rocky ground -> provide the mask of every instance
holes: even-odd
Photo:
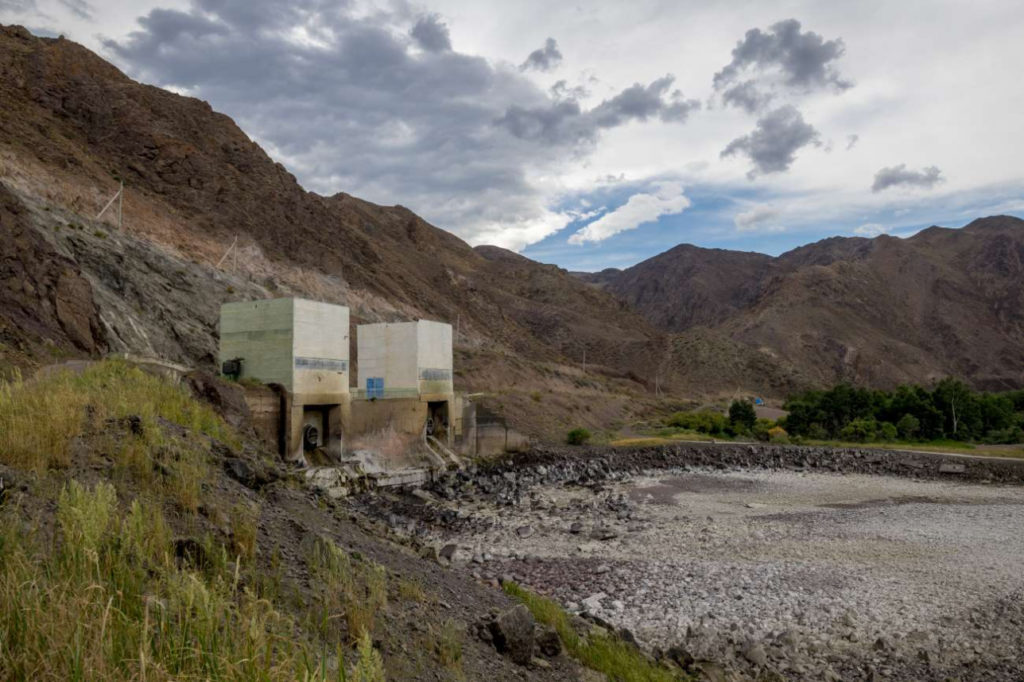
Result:
[[[757,678],[775,675],[788,679],[1023,679],[1024,621],[1024,540],[1017,531],[1024,516],[1024,487],[964,481],[959,478],[917,481],[906,477],[780,469],[686,467],[636,473],[614,472],[557,482],[543,466],[523,475],[538,481],[529,487],[514,484],[516,473],[480,475],[391,505],[393,524],[415,516],[420,537],[441,549],[441,560],[486,581],[512,578],[559,600],[570,609],[631,632],[647,649],[674,649],[674,656],[714,659],[736,674]]]

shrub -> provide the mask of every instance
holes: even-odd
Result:
[[[764,418],[758,418],[752,428],[752,433],[757,440],[764,441],[770,440],[769,431],[776,425],[772,420]]]
[[[877,422],[872,418],[854,419],[844,427],[839,434],[842,440],[857,442],[868,442],[874,440],[878,429]]]
[[[905,440],[913,440],[917,435],[920,428],[920,421],[913,415],[908,413],[903,415],[896,424],[896,427],[899,437]]]
[[[715,436],[733,436],[733,430],[728,418],[719,412],[711,410],[703,410],[698,412],[679,412],[672,415],[666,422],[667,426],[686,429]]]
[[[729,420],[734,428],[742,428],[748,431],[753,428],[757,420],[756,412],[753,404],[747,400],[734,400],[729,407]]]
[[[591,434],[586,428],[575,428],[567,433],[567,443],[571,445],[584,445],[590,440]]]
[[[778,443],[782,444],[789,443],[789,438],[786,430],[779,426],[776,426],[768,430],[769,440],[774,443]]]
[[[894,441],[897,437],[898,431],[897,427],[893,424],[889,422],[882,422],[878,428],[878,438],[883,441],[888,442]]]

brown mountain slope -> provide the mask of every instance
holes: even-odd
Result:
[[[682,334],[675,346],[746,348],[775,363],[782,376],[753,370],[760,362],[724,358],[716,374],[746,388],[765,390],[782,386],[825,385],[844,380],[887,387],[900,382],[928,382],[947,375],[961,376],[980,388],[1004,388],[1024,386],[1024,221],[1009,216],[980,219],[961,229],[930,228],[910,238],[832,238],[793,250],[774,259],[680,246],[623,272],[604,286],[633,303],[654,323]],[[707,374],[716,361],[711,357],[703,368]]]
[[[430,225],[404,207],[376,206],[343,193],[328,198],[307,192],[229,119],[201,101],[137,83],[91,52],[68,40],[36,38],[20,27],[0,28],[0,181],[46,243],[89,285],[102,324],[76,322],[74,335],[44,310],[32,321],[0,299],[0,321],[9,329],[37,329],[28,336],[55,337],[58,346],[87,353],[115,350],[157,355],[181,362],[210,363],[214,357],[217,307],[221,301],[239,297],[298,295],[350,304],[357,320],[426,316],[459,325],[458,345],[466,368],[487,365],[487,373],[464,372],[459,381],[469,390],[576,391],[580,380],[574,376],[585,352],[595,392],[646,392],[644,384],[628,377],[647,377],[660,362],[666,336],[610,294],[597,291],[557,267],[487,257],[451,234]],[[120,178],[126,182],[125,233],[113,231],[110,216],[95,224],[94,215],[116,191]],[[9,358],[47,359],[21,341],[4,352]],[[7,214],[1,214],[5,235],[17,227]],[[53,267],[47,265],[44,275],[54,281]],[[221,258],[236,239],[230,258]],[[88,328],[91,339],[77,338]]]
[[[682,244],[620,272],[606,270],[584,278],[588,281],[602,284],[604,289],[615,294],[640,311],[653,323],[667,330],[680,331],[696,326],[712,325],[723,321],[752,303],[760,292],[761,283],[772,270],[772,259],[764,254],[700,248],[687,244]]]

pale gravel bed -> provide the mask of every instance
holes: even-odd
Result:
[[[776,642],[784,635],[794,654],[780,666],[790,675],[810,679],[822,673],[820,666],[849,657],[879,665],[883,676],[901,656],[928,661],[933,668],[959,665],[980,657],[1010,665],[1020,643],[986,628],[1002,600],[1020,600],[1024,582],[1024,488],[882,477],[757,470],[736,472],[665,472],[594,490],[553,486],[535,490],[530,503],[512,509],[477,506],[472,515],[492,520],[492,530],[455,537],[488,573],[509,573],[575,609],[587,611],[632,632],[646,645],[664,647],[683,641],[697,655],[712,655],[728,646],[741,652],[760,642]],[[604,540],[592,537],[594,528],[607,528],[618,536]],[[572,522],[583,524],[582,532],[570,533]]]

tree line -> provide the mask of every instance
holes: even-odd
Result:
[[[1024,390],[999,393],[974,391],[961,380],[946,378],[930,390],[919,385],[903,385],[891,391],[859,388],[844,383],[827,390],[812,390],[791,397],[783,407],[790,413],[780,422],[790,436],[822,440],[831,439],[861,442],[880,440],[932,441],[941,439],[994,443],[1016,443],[1024,441]]]

